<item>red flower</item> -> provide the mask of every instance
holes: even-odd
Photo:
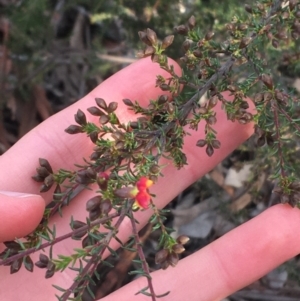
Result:
[[[133,190],[136,192],[135,198],[135,202],[133,206],[135,208],[139,208],[146,209],[149,207],[150,203],[151,197],[147,189],[153,185],[153,181],[145,177],[142,177],[138,180],[135,187],[138,188]]]
[[[136,186],[132,187],[125,187],[118,189],[114,191],[115,195],[122,198],[134,198],[135,200],[133,207],[135,209],[141,208],[142,209],[146,209],[149,207],[151,199],[148,189],[150,187],[153,185],[153,181],[149,179],[146,177],[142,177],[136,182]]]

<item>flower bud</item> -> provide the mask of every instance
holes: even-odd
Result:
[[[104,199],[106,200],[101,201],[100,206],[100,212],[105,215],[107,215],[112,209],[112,204],[110,200],[108,199]]]
[[[273,81],[271,77],[272,76],[270,76],[266,74],[262,74],[260,77],[260,79],[268,89],[271,89],[269,90],[273,89]]]
[[[197,141],[196,146],[200,147],[204,147],[207,143],[207,141],[203,139],[201,139]]]
[[[161,90],[164,91],[169,91],[170,90],[170,86],[168,84],[162,83],[160,86]]]
[[[206,148],[206,152],[209,157],[211,157],[212,156],[214,152],[214,147],[213,149],[212,145],[208,144]]]
[[[54,182],[54,178],[52,174],[49,174],[44,180],[44,184],[49,187],[50,185],[50,187],[52,186]]]
[[[196,25],[196,20],[194,16],[193,15],[189,18],[188,23],[188,25],[189,29],[193,29]]]
[[[106,115],[102,115],[101,117],[100,115],[99,122],[99,123],[103,125],[109,122],[110,120],[110,118]]]
[[[83,170],[82,172],[78,171],[76,176],[75,181],[76,182],[80,184],[89,184],[93,182],[93,180],[88,176],[87,175]]]
[[[184,252],[185,250],[185,249],[182,244],[176,244],[172,246],[172,250],[177,254],[180,254]]]
[[[211,141],[211,144],[214,149],[219,149],[221,146],[221,144],[219,140],[214,139],[214,140]]]
[[[210,125],[214,125],[217,121],[216,117],[214,116],[210,116],[207,120],[208,124]]]
[[[152,62],[157,63],[160,61],[160,55],[154,53],[154,54],[151,55],[151,58]]]
[[[162,43],[161,48],[164,49],[168,48],[173,42],[174,38],[174,35],[167,35],[169,36],[165,37]]]
[[[123,103],[127,106],[132,107],[134,106],[133,102],[129,99],[123,99]]]
[[[151,45],[156,45],[157,43],[157,36],[156,34],[152,29],[148,28],[146,30],[146,34],[149,41],[150,41]]]
[[[280,101],[278,102],[282,102],[286,99],[285,98],[284,94],[280,91],[276,89],[275,92],[275,96],[276,100]]]
[[[185,40],[182,45],[183,49],[186,51],[188,51],[190,49],[191,45],[191,44],[190,40]]]
[[[124,187],[117,189],[114,191],[114,195],[121,198],[131,198],[135,196],[138,192],[138,190],[133,187]]]
[[[90,133],[89,136],[91,140],[94,144],[97,142],[98,138],[98,132],[96,131],[94,131]]]
[[[280,40],[286,40],[288,37],[287,32],[283,29],[281,30],[279,30],[275,36]]]
[[[96,209],[89,212],[89,218],[92,222],[93,221],[99,218],[101,213],[100,208],[96,208]]]
[[[69,134],[75,134],[84,132],[81,126],[75,125],[70,125],[66,130],[65,128],[65,132]]]
[[[187,244],[190,240],[190,238],[188,236],[184,235],[180,235],[176,240],[178,243],[183,245]]]
[[[173,114],[175,110],[174,105],[172,103],[168,103],[167,105],[167,109],[166,107],[168,113],[171,114]]]
[[[272,40],[272,45],[274,48],[278,48],[279,45],[279,41],[275,39]]]
[[[91,115],[95,116],[99,116],[104,115],[104,111],[103,113],[98,107],[94,106],[93,107],[89,107],[87,110]]]
[[[42,175],[37,174],[31,177],[34,181],[39,182],[43,182],[44,181],[44,177],[40,176]]]
[[[145,31],[139,31],[138,34],[141,41],[147,45],[151,46],[152,45],[150,41],[147,37],[147,35]]]
[[[273,96],[271,92],[265,92],[263,95],[264,101],[267,102],[271,100],[272,98],[273,100]]]
[[[23,262],[23,258],[20,258],[14,261],[13,262],[10,267],[10,274],[13,274],[19,271],[21,267]]]
[[[47,186],[46,184],[42,184],[40,187],[39,191],[42,193],[45,192],[49,191],[51,188],[51,186]]]
[[[14,241],[6,241],[2,243],[6,246],[4,247],[7,247],[9,249],[13,249],[17,250],[17,251],[21,249],[21,248],[20,244]]]
[[[50,173],[53,173],[53,171],[48,161],[48,160],[41,158],[39,158],[39,164],[41,167],[45,167]]]
[[[82,248],[86,248],[87,246],[91,245],[90,238],[91,237],[87,236],[82,240]]]
[[[96,152],[94,152],[90,155],[90,159],[93,161],[95,161],[100,158],[100,157],[102,153],[100,152],[94,151]]]
[[[46,279],[50,278],[54,275],[56,266],[55,265],[53,262],[49,261],[47,266],[47,270],[45,276]]]
[[[170,265],[168,261],[167,260],[161,263],[161,268],[162,270],[166,270]]]
[[[168,263],[173,267],[175,267],[177,264],[179,260],[179,258],[178,254],[174,253],[176,252],[172,252],[168,255],[167,259]]]
[[[117,108],[118,107],[118,103],[116,102],[113,102],[109,103],[107,110],[108,113],[110,113],[114,112]]]
[[[39,261],[36,262],[35,265],[40,268],[46,268],[48,264],[49,260],[48,256],[47,256],[44,254],[40,254],[39,257]]]
[[[43,178],[47,177],[50,173],[45,167],[41,166],[42,167],[37,167],[36,170],[39,176]]]
[[[210,109],[216,106],[219,100],[218,96],[216,95],[215,95],[209,99],[208,108]]]
[[[98,208],[99,208],[100,204],[102,200],[102,197],[100,196],[96,196],[92,198],[87,201],[86,206],[86,210],[89,212],[94,210]]]
[[[158,100],[158,104],[161,105],[167,102],[168,100],[168,96],[166,95],[161,95]]]
[[[245,4],[244,7],[246,12],[247,12],[251,14],[252,14],[253,10],[251,6],[247,4]]]
[[[240,105],[240,108],[247,109],[249,108],[249,105],[247,101],[242,101]]]
[[[95,98],[96,104],[101,108],[104,110],[108,109],[107,108],[107,105],[104,99],[100,98]]]
[[[99,173],[98,174],[98,175],[96,179],[98,185],[100,189],[104,191],[107,190],[108,185],[108,181],[109,177],[107,173],[105,172],[101,172]]]
[[[159,251],[158,251],[155,256],[155,263],[157,264],[161,264],[167,259],[169,252],[167,249],[163,249]]]
[[[198,58],[202,58],[203,57],[203,53],[198,49],[197,49],[193,51],[193,55]]]
[[[159,165],[155,164],[156,165],[152,165],[150,169],[150,172],[153,174],[158,174],[159,173],[161,169]]]
[[[144,56],[142,57],[146,57],[151,55],[155,53],[155,48],[153,46],[149,46],[147,45],[144,51]]]
[[[78,109],[77,113],[74,115],[75,119],[76,122],[80,125],[86,125],[87,122],[86,117],[84,113],[84,112],[79,109]]]
[[[206,32],[205,39],[207,41],[211,40],[214,35],[214,32],[211,31],[207,33]]]
[[[182,35],[186,35],[188,31],[188,28],[184,25],[178,25],[180,26],[176,26],[174,29],[175,32]]]
[[[72,238],[73,239],[78,240],[80,239],[87,234],[87,229],[81,231],[79,231],[75,233],[73,233]],[[73,230],[79,229],[83,227],[84,226],[86,226],[86,223],[76,220],[77,221],[73,221],[73,224],[71,224]]]
[[[242,49],[248,46],[252,40],[252,38],[250,37],[245,37],[243,38],[242,38],[239,45],[239,49]]]

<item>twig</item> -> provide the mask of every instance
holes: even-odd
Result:
[[[106,222],[120,215],[119,211],[114,213],[106,217],[93,221],[88,225],[83,226],[77,229],[75,229],[71,232],[58,237],[51,241],[41,244],[38,248],[34,247],[27,249],[24,251],[1,261],[0,262],[0,266],[3,265],[7,265],[19,259],[31,254],[60,242],[77,234],[87,230],[95,226]]]
[[[66,291],[61,298],[60,301],[67,301],[70,295],[75,292],[76,289],[79,285],[82,279],[87,275],[91,276],[95,271],[102,257],[104,252],[112,239],[118,230],[129,210],[132,206],[133,202],[133,200],[128,203],[128,207],[123,207],[118,220],[114,226],[114,229],[109,232],[106,236],[105,240],[103,242],[101,241],[97,243],[99,244],[103,244],[103,248],[101,249],[100,253],[96,254],[93,255],[84,268],[80,273],[80,277],[76,279],[73,283]],[[88,279],[84,281],[83,287],[86,285],[89,280]]]
[[[131,209],[130,216],[130,218],[133,232],[134,238],[136,244],[137,252],[142,264],[142,267],[144,271],[147,276],[146,277],[148,282],[148,286],[151,294],[151,297],[152,301],[156,301],[156,299],[154,289],[152,282],[152,279],[150,275],[150,271],[142,248],[142,244],[138,234],[138,230],[137,229],[135,220]]]
[[[271,108],[273,112],[275,126],[276,134],[276,138],[278,142],[277,145],[279,155],[280,163],[281,176],[284,178],[285,178],[284,163],[282,149],[282,144],[280,134],[280,126],[278,114],[277,107],[274,100],[271,100]]]

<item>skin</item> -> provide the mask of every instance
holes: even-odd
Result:
[[[155,77],[159,74],[169,76],[147,58],[133,64],[111,77],[82,99],[63,111],[51,117],[25,136],[0,158],[0,190],[5,191],[0,193],[0,242],[24,236],[34,230],[41,218],[45,205],[51,198],[51,192],[39,196],[38,185],[31,178],[38,164],[38,157],[47,158],[55,171],[59,168],[73,169],[73,164],[83,162],[82,158],[88,156],[93,146],[85,134],[69,135],[64,132],[65,128],[74,123],[74,115],[79,107],[83,111],[94,104],[94,97],[100,97],[108,101],[119,101],[118,111],[124,122],[136,119],[123,103],[121,99],[126,98],[139,101],[143,106],[163,93],[159,89],[154,87]],[[160,294],[171,290],[171,294],[159,300],[181,300],[210,301],[219,300],[261,277],[282,263],[298,254],[300,249],[300,211],[287,205],[276,205],[192,255],[180,261],[176,268],[170,268],[165,271],[160,270],[152,274],[155,291]],[[221,146],[210,159],[206,156],[205,149],[195,147],[196,141],[202,137],[204,124],[200,125],[198,132],[191,131],[191,136],[187,136],[184,148],[189,164],[179,171],[170,164],[164,169],[164,176],[151,188],[151,192],[156,194],[155,203],[162,208],[184,189],[209,171],[250,136],[253,132],[253,124],[242,125],[226,121],[226,116],[219,106],[217,110],[217,121],[216,128]],[[62,273],[56,273],[52,279],[44,280],[45,270],[36,269],[32,275],[23,268],[18,273],[8,276],[10,268],[0,266],[0,300],[54,300],[57,291],[50,285],[54,284],[67,288],[71,285],[74,274],[67,269]],[[86,220],[85,201],[95,195],[90,191],[84,191],[65,209],[63,218],[55,216],[51,222],[56,225],[57,236],[70,232],[69,222],[71,214],[75,219]],[[120,300],[150,300],[149,297],[134,294],[147,285],[145,278],[140,278],[103,299],[107,301]],[[53,247],[53,255],[71,253],[75,247],[80,247],[80,241],[67,240]],[[125,220],[118,236],[125,241],[131,231],[130,222]],[[141,227],[146,223],[151,214],[150,210],[136,213]],[[112,246],[117,249],[118,243],[113,241]],[[33,254],[33,260],[38,259],[38,254]],[[255,107],[249,101],[251,111]],[[180,68],[173,62],[178,73]],[[0,243],[0,251],[5,248]]]

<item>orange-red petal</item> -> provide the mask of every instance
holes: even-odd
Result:
[[[146,209],[148,208],[150,203],[151,197],[147,191],[145,190],[141,190],[143,191],[138,191],[140,192],[136,195],[135,200],[136,205],[141,208]]]
[[[151,180],[146,177],[142,177],[137,181],[136,185],[137,187],[140,191],[143,190],[144,190],[152,186],[153,185],[153,181]]]

